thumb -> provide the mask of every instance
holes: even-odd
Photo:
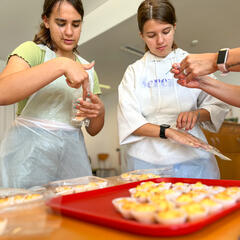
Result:
[[[95,65],[95,61],[92,61],[92,62],[88,64],[84,64],[82,65],[84,69],[85,70],[89,70]]]
[[[92,93],[89,93],[91,94],[87,97],[90,98],[91,102],[96,104],[99,103],[100,100],[98,96]]]

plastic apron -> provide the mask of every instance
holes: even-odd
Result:
[[[83,134],[81,130],[70,125],[72,94],[74,90],[67,85],[64,75],[41,89],[30,97],[25,107],[22,112],[20,117],[17,117],[13,125],[0,145],[0,186],[6,187],[25,188],[45,184],[51,181],[92,175],[91,168],[85,145]],[[45,46],[40,45],[38,46],[46,51],[44,62],[48,61],[56,57],[55,53]],[[93,88],[93,69],[89,73],[91,91]],[[85,60],[79,57],[79,60],[83,63],[87,63]]]
[[[204,108],[208,110],[212,113],[213,121],[217,127],[220,126],[227,112],[227,107],[218,100],[209,96],[197,89],[190,89],[184,88],[178,85],[173,77],[173,74],[169,72],[173,63],[178,62],[186,56],[186,52],[179,49],[169,54],[165,59],[160,59],[147,52],[143,58],[131,66],[126,72],[123,81],[119,87],[119,97],[118,120],[119,126],[120,144],[127,144],[127,154],[128,170],[132,170],[146,168],[171,166],[176,169],[172,176],[181,177],[202,177],[200,176],[219,178],[219,171],[214,156],[206,152],[173,142],[170,140],[147,137],[135,136],[131,133],[141,126],[147,123],[158,124],[156,125],[165,124],[175,125],[179,113],[194,110],[200,108]],[[198,125],[188,132],[205,141],[207,140]],[[207,174],[199,175],[200,169],[206,170],[208,168],[212,170]],[[220,111],[220,115],[213,116],[216,111]],[[207,123],[208,127],[212,124]],[[190,167],[181,167],[185,165]]]

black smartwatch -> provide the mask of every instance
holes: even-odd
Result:
[[[168,128],[170,128],[170,125],[166,124],[161,124],[160,126],[160,130],[159,137],[164,139],[168,138],[165,136],[165,130]]]

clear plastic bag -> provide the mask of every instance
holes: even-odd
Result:
[[[177,129],[176,126],[172,126],[170,127],[178,131],[184,132],[184,133],[192,136],[196,139],[198,143],[197,146],[194,145],[190,143],[188,144],[184,144],[184,145],[195,148],[211,153],[219,157],[223,160],[226,160],[231,161],[231,159],[221,153],[218,149],[211,145],[206,142],[205,142],[199,138],[196,137],[186,131],[181,129]],[[177,142],[175,141],[171,139],[171,141]],[[182,144],[181,142],[180,144]]]
[[[148,169],[141,169],[123,173],[120,176],[120,180],[131,182],[132,181],[138,181],[145,180],[153,178],[161,178],[172,177],[173,169],[172,167],[162,167],[164,168]]]
[[[80,89],[76,89],[73,94],[72,104],[71,119],[72,125],[76,127],[87,126],[89,126],[89,119],[82,117],[78,116],[78,115],[80,112],[81,111],[76,108],[77,100],[78,102],[81,98],[82,100],[82,88],[78,88]]]
[[[8,188],[4,189],[4,188],[0,190],[0,214],[4,212],[5,211],[15,210],[19,208],[24,209],[31,208],[35,206],[43,205],[47,199],[51,196],[49,196],[46,191],[38,192],[37,192],[30,190],[22,189]]]
[[[0,237],[11,237],[35,235],[50,233],[54,230],[59,227],[61,222],[57,219],[56,221],[51,220],[47,217],[50,209],[46,206],[45,202],[51,197],[44,190],[42,193],[36,192],[29,190],[23,189],[7,188],[5,189],[0,189]]]
[[[99,189],[109,186],[109,184],[108,180],[101,178],[93,176],[88,176],[84,177],[76,178],[64,180],[52,182],[44,186],[47,190],[51,191],[54,195],[65,195],[75,193],[83,192],[92,190]]]

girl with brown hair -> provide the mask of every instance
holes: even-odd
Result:
[[[82,88],[84,97],[75,105],[78,110],[78,117],[89,118],[89,125],[85,127],[89,134],[94,136],[102,129],[104,122],[104,106],[99,97],[100,91],[97,75],[93,68],[94,63],[89,63],[78,55],[76,51],[81,31],[84,14],[83,6],[81,0],[45,0],[43,8],[42,18],[43,22],[40,27],[40,32],[35,36],[34,41],[25,42],[16,48],[9,56],[7,65],[0,75],[0,105],[18,103],[17,116],[14,124],[1,144],[0,157],[0,185],[6,187],[16,187],[25,188],[45,184],[51,181],[76,177],[91,175],[91,168],[88,157],[81,128],[72,125],[71,119],[72,103],[72,97],[75,91]]]
[[[120,144],[127,144],[127,154],[128,170],[156,168],[162,168],[166,167],[172,169],[172,177],[179,177],[202,178],[219,178],[219,170],[214,156],[197,148],[192,148],[191,146],[197,147],[201,146],[198,138],[206,142],[206,139],[200,127],[200,126],[212,131],[218,131],[228,111],[227,105],[200,90],[194,89],[187,89],[178,85],[171,72],[172,64],[176,62],[180,62],[188,53],[182,49],[178,48],[174,42],[174,37],[176,29],[176,19],[175,10],[172,4],[167,0],[145,0],[140,5],[138,9],[138,24],[141,37],[145,43],[146,47],[146,51],[143,57],[128,67],[119,88],[119,101],[118,116]],[[180,132],[179,128],[185,130]]]

